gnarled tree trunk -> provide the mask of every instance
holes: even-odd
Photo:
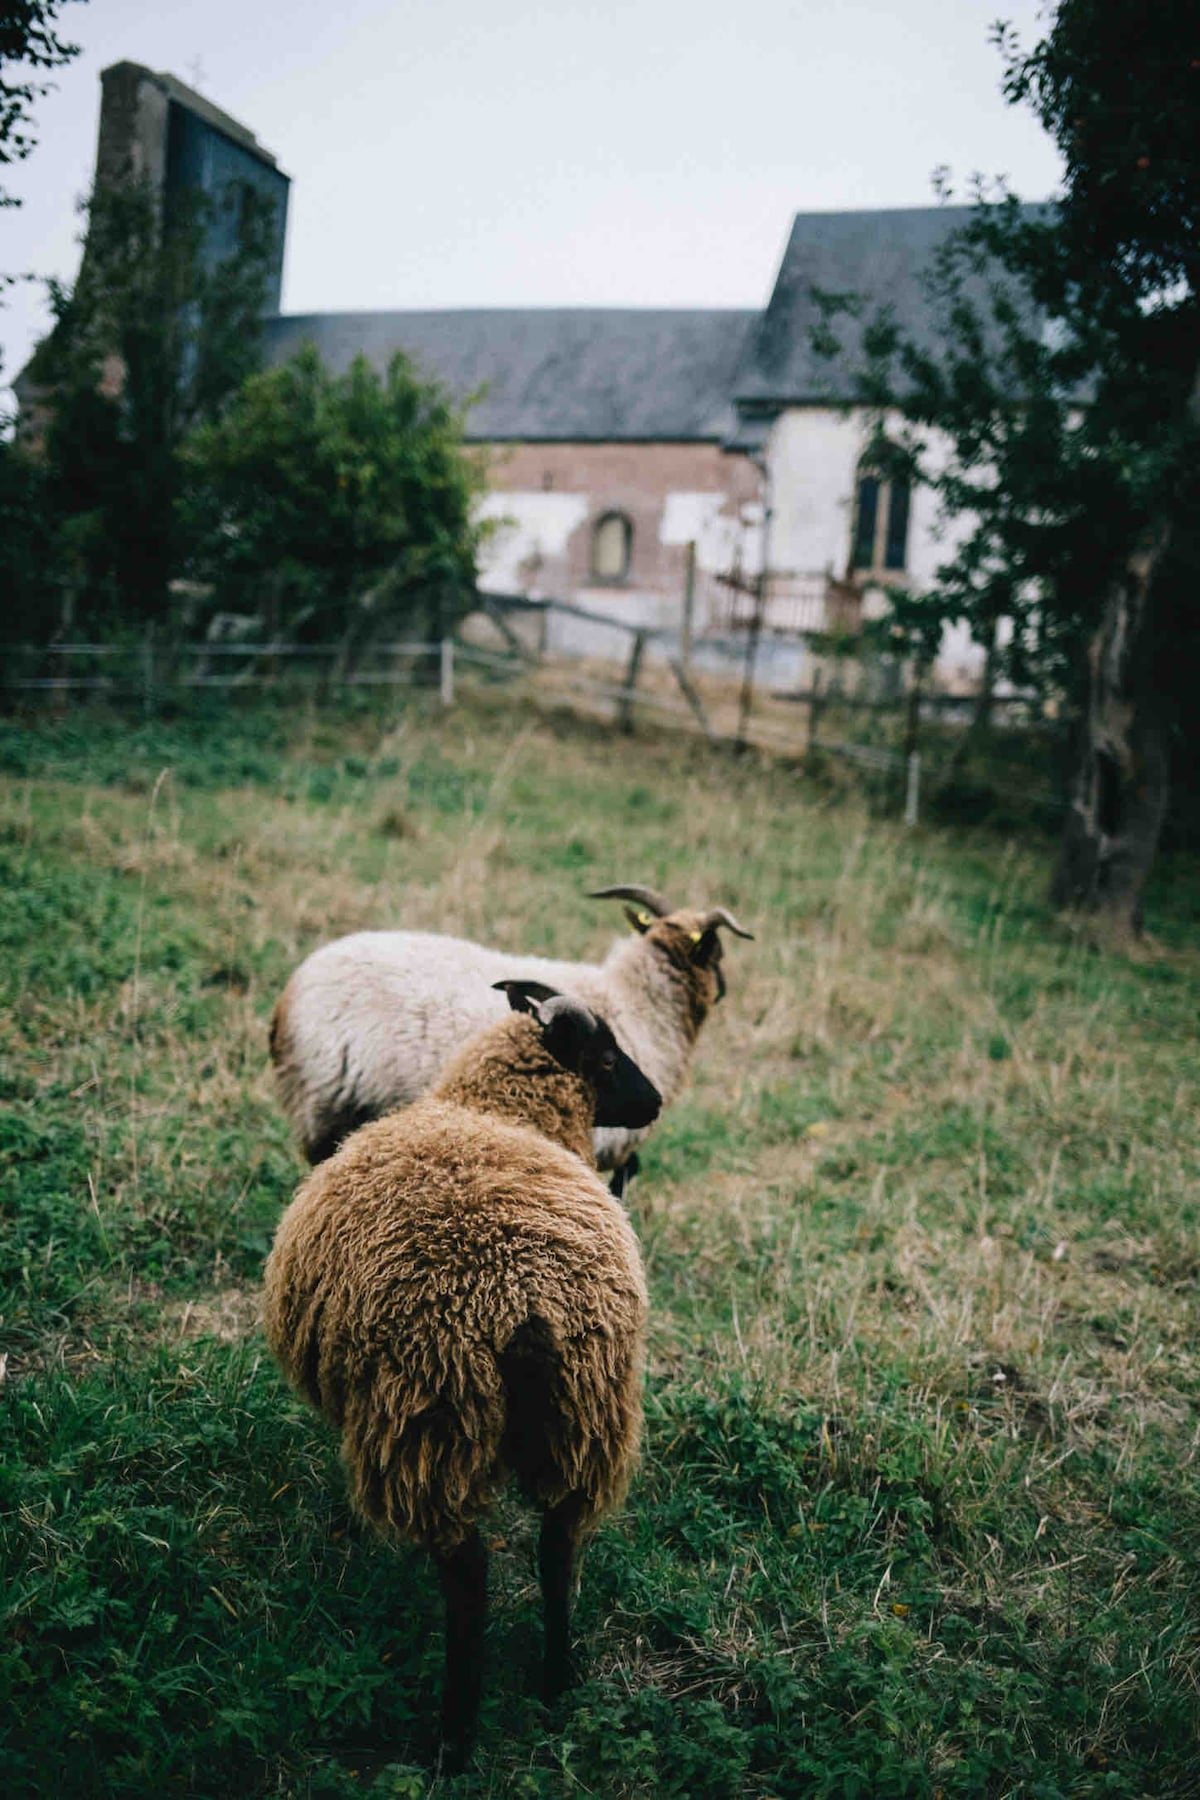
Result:
[[[1155,582],[1170,540],[1170,528],[1164,522],[1133,557],[1109,591],[1099,627],[1090,642],[1088,696],[1080,762],[1052,886],[1053,903],[1090,912],[1117,938],[1141,932],[1143,889],[1156,851],[1169,794],[1171,705],[1155,677],[1162,646],[1156,642]]]
[[[1054,903],[1088,910],[1116,938],[1141,933],[1143,890],[1156,852],[1169,797],[1174,696],[1179,690],[1178,659],[1187,649],[1174,639],[1182,620],[1162,594],[1164,562],[1184,546],[1184,564],[1195,568],[1194,483],[1176,494],[1174,515],[1168,511],[1156,523],[1109,591],[1100,625],[1089,646],[1089,688],[1082,754],[1052,887]],[[1184,410],[1189,428],[1200,431],[1200,365],[1195,364]]]

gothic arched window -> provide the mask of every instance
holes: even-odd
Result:
[[[906,567],[911,485],[904,477],[883,475],[878,467],[866,462],[858,470],[851,562],[852,571],[901,571]]]

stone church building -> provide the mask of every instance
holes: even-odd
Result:
[[[846,353],[832,362],[815,354],[812,334],[821,321],[814,292],[853,293],[889,306],[901,326],[920,339],[928,330],[921,276],[941,241],[966,217],[966,209],[945,207],[796,215],[773,289],[761,309],[493,309],[281,314],[276,281],[264,326],[267,359],[277,363],[311,340],[330,369],[340,373],[361,352],[381,371],[398,350],[469,406],[466,437],[487,451],[490,489],[483,510],[495,522],[479,575],[485,592],[560,599],[628,623],[677,628],[689,593],[697,633],[734,631],[749,619],[753,578],[767,561],[766,630],[788,634],[853,624],[878,601],[880,582],[924,583],[947,550],[933,535],[933,496],[886,480],[866,462],[869,420],[851,404],[856,324],[839,325]],[[281,269],[288,183],[253,134],[172,77],[125,62],[104,71],[97,178],[130,171],[160,183],[167,204],[174,187],[197,184],[216,197],[247,179],[277,196]],[[966,675],[979,659],[970,643],[946,642],[940,664],[945,679]]]
[[[887,583],[929,580],[947,545],[933,534],[933,496],[884,480],[864,462],[870,422],[853,404],[854,326],[840,329],[848,354],[832,362],[815,354],[812,339],[821,319],[814,292],[854,292],[889,304],[901,325],[920,337],[926,316],[920,275],[945,235],[963,222],[965,208],[798,214],[765,309],[488,309],[285,315],[267,321],[268,355],[280,361],[311,340],[331,369],[342,370],[361,351],[381,370],[399,349],[461,398],[482,394],[468,413],[467,436],[488,451],[491,491],[484,507],[497,524],[480,573],[484,590],[571,600],[626,622],[676,627],[690,581],[698,631],[735,629],[750,617],[752,598],[722,578],[739,571],[746,587],[768,557],[767,631],[800,632],[853,624]],[[947,642],[941,660],[944,677],[967,676],[977,659],[970,644]]]

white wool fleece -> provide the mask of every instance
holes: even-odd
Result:
[[[293,974],[278,1005],[272,1031],[272,1050],[283,1105],[309,1156],[352,1125],[413,1102],[432,1085],[446,1062],[472,1035],[506,1014],[509,1001],[492,983],[506,979],[535,980],[580,999],[607,1022],[623,1048],[659,1090],[665,1106],[680,1091],[695,1038],[679,1015],[682,997],[660,954],[636,935],[618,939],[601,965],[509,954],[466,940],[424,932],[374,931],[344,937],[314,951]],[[602,1127],[594,1133],[598,1165],[605,1170],[621,1166],[647,1132]]]

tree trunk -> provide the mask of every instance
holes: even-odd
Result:
[[[385,605],[392,598],[394,571],[386,569],[376,582],[350,601],[347,623],[339,641],[331,672],[331,685],[336,686],[348,681],[353,675],[369,642],[380,631]]]
[[[1170,540],[1170,527],[1162,523],[1113,584],[1088,651],[1088,697],[1081,756],[1052,885],[1053,903],[1090,912],[1117,939],[1141,932],[1143,889],[1156,851],[1169,793],[1170,745],[1169,703],[1156,680],[1155,580]]]
[[[972,752],[985,742],[990,734],[994,708],[996,678],[999,670],[999,618],[992,620],[986,644],[984,668],[982,672],[980,689],[966,737],[968,753]]]

